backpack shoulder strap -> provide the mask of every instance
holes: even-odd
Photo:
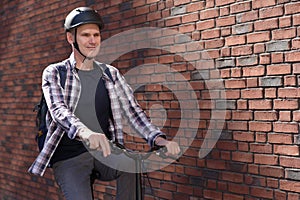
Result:
[[[106,73],[106,74],[115,85],[115,82],[109,69],[106,64],[95,61],[95,62],[99,67],[100,65],[101,70],[105,73]]]
[[[60,77],[60,82],[62,87],[63,87],[64,89],[66,80],[67,68],[66,70],[65,66],[59,66],[58,69]]]

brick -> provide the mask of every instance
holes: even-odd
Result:
[[[199,1],[197,2],[193,2],[187,5],[186,6],[186,11],[189,12],[193,12],[198,11],[204,9],[205,5],[205,2],[203,1]]]
[[[230,14],[230,10],[229,7],[221,7],[220,10],[220,14],[221,18],[222,16],[226,16]]]
[[[264,121],[274,121],[278,120],[278,117],[277,112],[273,111],[255,111],[254,114],[254,118],[255,120]]]
[[[280,28],[289,27],[292,25],[292,20],[291,16],[286,16],[288,17],[283,17],[279,18],[279,26]]]
[[[282,190],[295,192],[299,193],[300,191],[300,182],[298,181],[282,180],[280,180],[280,189]]]
[[[243,195],[239,195],[227,193],[225,193],[224,196],[223,200],[230,200],[234,199],[235,200],[244,200],[244,199]]]
[[[239,121],[233,121],[231,122],[227,122],[227,125],[230,130],[239,130],[244,131],[248,130],[247,122]]]
[[[232,47],[232,55],[235,56],[249,55],[253,53],[252,48],[253,47],[249,45],[247,46],[242,46]]]
[[[267,31],[263,31],[265,32],[260,32],[248,34],[247,37],[247,43],[252,43],[265,42],[270,40],[270,33]]]
[[[252,152],[259,153],[263,153],[268,154],[272,153],[272,145],[268,144],[255,143],[251,143],[250,146],[250,151]]]
[[[295,75],[291,75],[284,77],[284,85],[287,86],[296,86],[296,83],[297,79]]]
[[[232,27],[233,31],[233,34],[241,34],[248,33],[253,31],[253,23],[242,23],[244,24],[239,24],[235,25]]]
[[[186,23],[198,21],[199,20],[199,16],[198,13],[190,13],[192,14],[183,15],[182,18],[182,23]]]
[[[238,142],[238,151],[243,152],[249,152],[249,146],[247,142]]]
[[[254,122],[249,122],[249,130],[252,131],[267,132],[268,132],[272,130],[272,124],[268,122],[258,122],[252,121]]]
[[[179,30],[182,34],[183,33],[193,32],[195,29],[195,25],[193,24],[186,24],[181,26],[180,25]]]
[[[149,7],[150,6],[142,6],[144,7],[139,7],[135,9],[136,15],[140,15],[149,13],[150,12]]]
[[[259,31],[274,29],[278,28],[279,24],[278,23],[278,19],[265,19],[267,20],[257,21],[254,23],[254,30]]]
[[[210,19],[211,20],[203,20],[199,21],[196,25],[196,29],[199,30],[204,30],[208,29],[213,28],[215,27],[215,23],[214,20]]]
[[[246,42],[246,37],[242,35],[243,36],[233,36],[225,38],[225,45],[228,46],[238,45],[245,44]]]
[[[300,23],[300,14],[297,14],[293,15],[292,21],[293,23],[293,25],[299,25]]]
[[[285,54],[285,61],[288,62],[299,62],[300,60],[300,52],[289,52]]]
[[[210,30],[206,30],[202,31],[201,36],[202,39],[206,39],[219,38],[220,36],[220,30],[218,29],[208,29]]]
[[[279,77],[262,77],[264,78],[260,78],[259,83],[260,81],[259,85],[263,87],[271,87],[282,86],[283,84],[282,79]]]
[[[300,2],[292,2],[294,3],[286,4],[285,7],[285,13],[288,14],[292,14],[299,13],[300,11]]]
[[[222,27],[221,30],[221,36],[223,36],[223,37],[231,35],[232,33],[231,27],[227,27],[229,26],[225,27]]]
[[[245,81],[243,80],[226,80],[225,83],[225,87],[228,88],[245,88]]]
[[[216,67],[219,68],[223,68],[230,67],[230,68],[235,66],[235,60],[233,59],[228,58],[224,59],[225,58],[219,58],[221,59],[217,59],[216,63]],[[300,67],[299,68],[300,70]]]
[[[275,155],[259,154],[255,154],[254,157],[254,162],[255,164],[266,165],[277,165],[279,162],[279,156]]]
[[[215,39],[207,41],[205,43],[205,48],[207,49],[218,48],[224,46],[224,39]]]
[[[241,162],[252,163],[253,161],[253,155],[252,153],[240,152],[232,152],[232,160],[235,161]]]
[[[251,3],[250,1],[246,1],[244,2],[240,2],[235,4],[231,4],[230,7],[230,13],[233,14],[234,14],[247,11],[251,10]]]
[[[224,170],[225,168],[225,162],[221,160],[207,160],[207,167],[211,169],[213,169]]]
[[[183,14],[187,13],[186,12],[186,6],[185,5],[183,6],[175,7],[171,8],[171,16]]]
[[[245,89],[247,90],[242,90],[241,95],[242,98],[247,99],[259,99],[263,97],[263,90],[261,89]]]
[[[249,187],[245,186],[247,185],[241,184],[230,183],[229,185],[228,183],[228,191],[233,193],[242,194],[249,194]]]
[[[283,88],[279,90],[278,93],[278,97],[285,98],[298,98],[300,96],[300,92],[298,88]]]
[[[277,99],[275,100],[274,101],[274,109],[289,109],[287,110],[293,109],[297,109],[298,107],[298,101],[296,100],[281,99]]]
[[[205,3],[205,8],[209,9],[215,7],[215,1],[213,0],[207,0]]]
[[[300,169],[296,169],[290,168],[289,169],[285,169],[285,175],[286,173],[285,178],[287,178],[293,180],[299,181],[300,179]]]
[[[201,11],[200,12],[200,20],[211,19],[211,18],[215,18],[219,16],[219,10],[216,8],[212,8],[214,9],[209,9]]]
[[[264,53],[265,51],[265,45],[263,44],[254,44],[254,48],[253,52],[257,54],[258,53]]]
[[[223,17],[216,19],[216,26],[221,27],[226,26],[230,26],[235,24],[235,17],[233,16],[225,16],[227,17]]]
[[[268,141],[269,143],[282,144],[292,144],[293,142],[293,136],[291,134],[277,133],[272,133],[268,135]]]
[[[285,28],[287,29],[273,30],[272,33],[272,38],[273,40],[277,40],[288,39],[296,37],[297,33],[295,32],[297,32],[296,28]]]
[[[288,193],[287,195],[287,199],[290,200],[298,200],[300,197],[300,195],[296,193]]]
[[[267,188],[257,187],[251,187],[250,192],[250,194],[256,197],[269,199],[273,199],[273,190]]]
[[[260,165],[260,174],[266,176],[270,177],[283,178],[284,176],[284,169],[283,167],[269,166],[262,165],[261,167]]]
[[[222,6],[234,3],[236,1],[234,0],[216,0],[216,6]]]
[[[239,99],[240,98],[240,94],[239,91],[234,91],[230,90],[232,91],[225,91],[226,96],[225,94],[226,98],[231,99]]]
[[[259,12],[259,18],[262,19],[268,18],[272,18],[280,16],[282,16],[284,12],[284,10],[282,5],[280,5],[278,6],[271,7],[260,9]]]
[[[189,3],[191,1],[189,0],[174,0],[174,5],[177,6]]]
[[[272,107],[272,102],[269,100],[250,100],[249,103],[249,108],[251,109],[255,109],[259,110],[264,109],[271,109]]]
[[[237,78],[242,76],[241,72],[243,71],[239,68],[234,68],[232,69],[231,70],[231,76],[232,78],[236,77]]]
[[[246,141],[253,142],[254,140],[254,133],[248,132],[234,132],[233,135],[233,139],[235,140],[242,141]]]
[[[292,42],[291,49],[299,49],[300,47],[300,39],[296,38],[298,39],[293,39]]]
[[[176,25],[181,24],[181,17],[180,16],[178,17],[174,17],[166,19],[166,26],[172,26]]]
[[[279,160],[280,161],[280,165],[285,167],[292,168],[299,168],[300,160],[300,158],[296,157],[281,156]]]
[[[267,0],[263,1],[257,0],[253,0],[252,3],[252,8],[255,9],[261,8],[265,7],[272,6],[276,5],[276,0]]]
[[[299,147],[296,145],[274,145],[274,153],[277,154],[282,155],[297,156],[299,155]]]
[[[122,2],[124,3],[120,3],[119,6],[119,10],[122,11],[130,10],[132,8],[132,4],[129,2]]]
[[[300,64],[297,63],[292,65],[293,67],[292,66],[293,72],[293,74],[300,74]]]
[[[265,97],[268,98],[276,98],[277,94],[276,96],[277,93],[277,90],[274,88],[266,88],[265,91]]]
[[[248,66],[257,65],[258,63],[258,58],[255,54],[254,56],[250,55],[252,56],[246,56],[237,58],[237,66]]]
[[[271,62],[271,55],[267,53],[265,54],[260,54],[259,61],[260,59],[260,64],[270,64]]]
[[[270,188],[279,188],[279,184],[276,178],[267,178],[267,187]],[[284,199],[286,197],[286,193],[285,192],[277,191],[275,189],[274,194],[275,199]]]
[[[161,12],[151,12],[153,13],[149,13],[147,16],[147,21],[158,20],[156,19],[161,19]]]
[[[203,197],[209,199],[221,200],[222,198],[222,193],[217,191],[211,190],[207,190],[206,188],[203,192]]]
[[[258,11],[248,11],[250,12],[240,13],[242,14],[237,14],[237,22],[240,23],[248,22],[257,20],[258,18]]]
[[[281,64],[277,65],[271,65],[267,66],[267,75],[285,75],[290,74],[292,70],[291,69],[291,65],[289,64]]]
[[[271,53],[271,62],[275,64],[276,63],[283,63],[284,61],[284,57],[283,53],[279,53],[273,52],[275,53]]]

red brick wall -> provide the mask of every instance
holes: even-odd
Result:
[[[148,81],[152,83],[141,87],[136,92],[137,98],[146,111],[157,124],[165,120],[163,128],[170,138],[175,137],[179,129],[183,127],[182,134],[178,141],[186,150],[180,161],[161,170],[149,174],[155,196],[161,199],[282,199],[296,200],[300,199],[300,165],[298,139],[298,123],[300,119],[298,100],[299,95],[300,53],[300,5],[299,1],[283,0],[253,0],[248,1],[226,0],[208,0],[204,1],[184,0],[171,0],[99,1],[95,0],[77,1],[13,1],[3,0],[0,4],[0,11],[2,28],[0,35],[0,135],[0,199],[62,199],[50,169],[43,178],[29,175],[26,171],[37,155],[34,139],[35,135],[33,105],[39,100],[42,69],[49,64],[66,58],[70,52],[70,48],[66,42],[62,25],[66,12],[78,6],[88,5],[100,10],[107,27],[102,34],[103,40],[109,40],[114,35],[144,27],[168,28],[178,33],[169,37],[158,37],[158,49],[136,49],[121,56],[112,63],[124,73],[138,66],[144,66],[133,76],[129,77],[131,83],[138,85]],[[96,199],[108,199],[115,194],[115,182],[96,182],[95,189]],[[205,138],[219,139],[213,150],[203,158],[199,158],[199,150]],[[112,51],[108,48],[108,55],[121,51],[122,47],[120,42]],[[191,93],[196,95],[199,105],[193,105]],[[190,37],[192,41],[179,37],[179,32]],[[174,71],[166,72],[164,67],[154,67],[158,63]],[[213,138],[214,133],[223,130],[220,138]],[[148,186],[146,199],[153,199]],[[134,34],[140,46],[144,41]],[[134,143],[130,142],[127,146],[135,148]],[[226,119],[224,125],[218,117]],[[131,40],[126,41],[122,43],[130,44]],[[165,51],[167,46],[172,52]],[[200,109],[200,117],[196,116]],[[197,68],[199,61],[201,69]],[[222,104],[226,100],[226,107]],[[136,139],[128,137],[131,141]],[[196,135],[191,134],[196,130]]]

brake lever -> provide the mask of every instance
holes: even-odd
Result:
[[[166,147],[162,147],[158,146],[153,148],[152,149],[151,151],[155,152],[156,155],[164,159],[170,158],[168,159],[177,160],[175,161],[179,162],[179,158],[182,154],[182,150],[180,148],[180,151],[178,155],[177,156],[172,154],[169,154],[167,155],[168,152]]]

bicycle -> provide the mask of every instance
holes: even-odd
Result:
[[[142,187],[143,183],[142,180],[142,176],[143,172],[145,174],[142,169],[143,161],[147,160],[150,156],[154,154],[159,157],[163,159],[169,159],[176,160],[178,163],[180,157],[182,153],[182,150],[178,156],[167,155],[167,151],[166,147],[156,146],[149,151],[147,152],[141,153],[141,152],[128,149],[124,146],[118,143],[114,143],[110,141],[111,151],[111,153],[118,155],[123,154],[132,159],[135,161],[135,165],[136,169],[135,168],[136,182],[136,200],[143,200],[143,192]],[[151,188],[152,190],[152,187],[149,180],[149,176],[148,179]],[[148,173],[147,171],[146,174]]]

